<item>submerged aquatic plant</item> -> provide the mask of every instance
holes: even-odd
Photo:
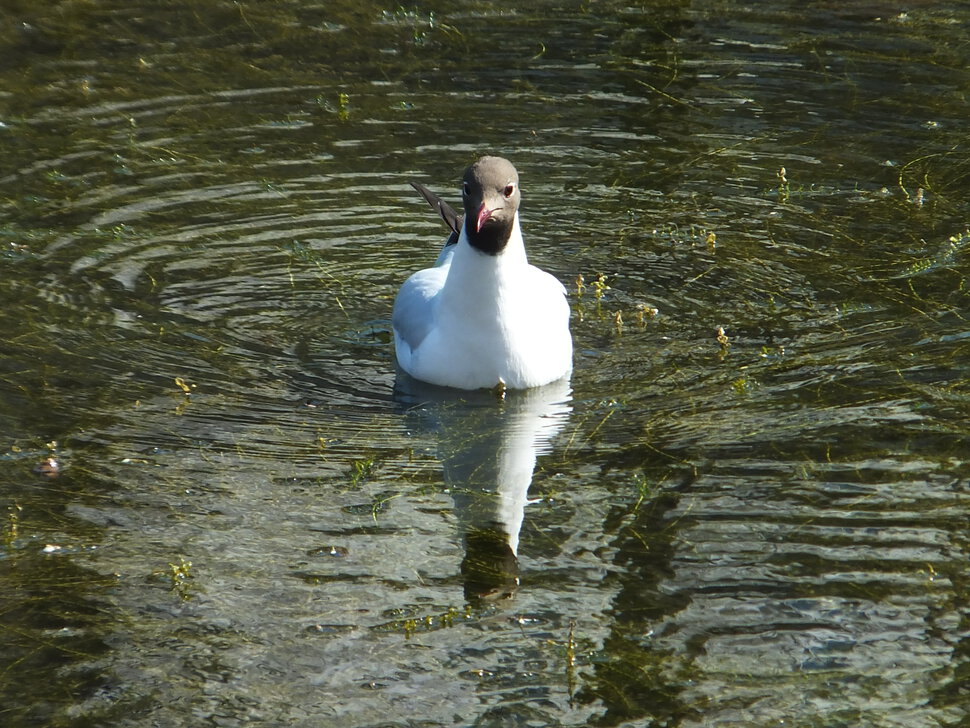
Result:
[[[958,258],[970,244],[970,228],[960,233],[951,236],[942,244],[938,246],[933,254],[918,259],[909,264],[903,271],[893,276],[893,278],[910,278],[917,275],[946,268],[957,268],[959,262]]]
[[[187,560],[183,556],[179,556],[178,562],[169,562],[169,577],[172,591],[176,592],[183,601],[190,599],[189,584],[193,577],[192,572],[192,562]]]
[[[470,604],[466,604],[462,609],[451,605],[442,611],[422,616],[405,616],[414,610],[408,607],[389,610],[385,613],[396,613],[399,618],[370,627],[374,632],[398,632],[404,635],[405,639],[409,639],[417,632],[430,632],[454,627],[458,623],[464,623],[474,618],[474,610]]]
[[[752,385],[751,380],[745,375],[744,375],[734,380],[731,385],[735,393],[741,396],[745,396],[750,392]]]
[[[581,273],[577,275],[574,281],[577,297],[582,297],[588,288],[592,288],[594,296],[598,301],[602,299],[606,292],[610,288],[606,283],[608,278],[606,274],[599,273],[593,281],[587,285],[585,276]]]
[[[351,464],[350,480],[352,486],[357,486],[371,476],[375,466],[375,461],[372,457],[360,460],[354,460]]]
[[[655,490],[655,486],[652,482],[648,480],[645,473],[636,473],[633,477],[633,482],[638,494],[638,498],[633,508],[634,511],[638,510],[644,501],[653,496]]]
[[[787,203],[790,197],[790,184],[787,178],[787,173],[786,169],[783,165],[778,171],[777,176],[779,181],[778,188],[778,202]]]
[[[587,290],[591,290],[595,301],[595,307],[593,311],[597,318],[603,321],[609,319],[613,324],[614,331],[620,334],[622,330],[622,313],[618,311],[609,312],[603,310],[602,305],[606,293],[611,287],[607,285],[608,275],[599,272],[594,279],[588,283],[586,277],[582,274],[578,274],[574,281],[576,289],[577,302],[575,308],[576,315],[580,321],[585,320],[586,316],[586,311],[583,301],[583,297]]]
[[[20,516],[23,509],[18,503],[8,507],[8,517],[4,535],[4,543],[8,549],[12,548],[19,534]]]
[[[319,273],[317,281],[329,288],[335,283],[338,292],[333,294],[334,302],[349,320],[349,317],[340,298],[345,284],[344,280],[338,278],[329,270],[330,264],[326,258],[308,244],[298,240],[294,240],[290,243],[280,247],[291,259],[291,263],[287,266],[291,287],[296,287],[296,280],[293,275],[292,260],[296,260],[313,264]]]
[[[642,303],[638,303],[636,306],[636,320],[638,325],[643,329],[646,325],[648,320],[656,318],[659,313],[659,309],[648,304]]]
[[[599,301],[604,297],[606,291],[611,288],[606,284],[607,278],[606,274],[599,273],[597,277],[591,284],[595,298]]]
[[[350,117],[350,95],[344,92],[338,93],[336,104],[322,94],[315,98],[316,105],[326,112],[336,115],[340,121],[348,121]]]
[[[577,679],[576,670],[576,651],[577,645],[575,635],[575,629],[576,625],[575,620],[570,620],[567,640],[565,646],[565,658],[567,691],[570,696],[573,696],[576,690]]]

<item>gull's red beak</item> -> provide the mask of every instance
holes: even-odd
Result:
[[[483,202],[478,212],[475,229],[476,233],[480,232],[484,224],[491,216],[494,211],[487,208]]]

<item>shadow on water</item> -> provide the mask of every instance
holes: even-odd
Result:
[[[628,2],[386,6],[371,2],[12,2],[0,9],[0,704],[0,724],[14,726],[326,725],[341,728],[457,726],[965,726],[968,396],[966,68],[964,3],[846,3]],[[571,383],[505,399],[396,386],[388,318],[395,290],[411,271],[432,261],[444,229],[407,184],[414,178],[446,191],[469,160],[483,151],[511,156],[523,177],[523,228],[531,259],[568,284],[577,354]]]

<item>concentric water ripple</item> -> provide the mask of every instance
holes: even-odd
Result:
[[[960,725],[965,721],[967,407],[965,67],[964,8],[916,3],[908,11],[869,6],[683,7],[677,3],[391,8],[365,3],[169,3],[162,7],[99,0],[51,9],[13,6],[0,34],[0,421],[7,438],[0,448],[0,563],[8,658],[0,667],[2,703],[9,724],[177,725],[195,723],[347,726]],[[447,230],[407,183],[418,178],[458,206],[460,168],[483,151],[511,156],[523,176],[522,220],[531,259],[564,281],[574,313],[575,370],[568,388],[519,396],[444,395],[395,379],[389,317],[394,294],[406,275],[433,260]]]

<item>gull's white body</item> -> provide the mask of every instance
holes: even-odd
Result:
[[[563,286],[556,278],[528,263],[516,211],[511,233],[506,248],[498,255],[484,254],[469,244],[464,226],[456,244],[445,250],[435,267],[416,272],[404,283],[394,303],[393,324],[397,360],[402,369],[415,378],[433,384],[464,389],[490,388],[504,383],[508,388],[523,389],[544,385],[565,377],[572,369],[572,342],[569,330],[569,307]]]

